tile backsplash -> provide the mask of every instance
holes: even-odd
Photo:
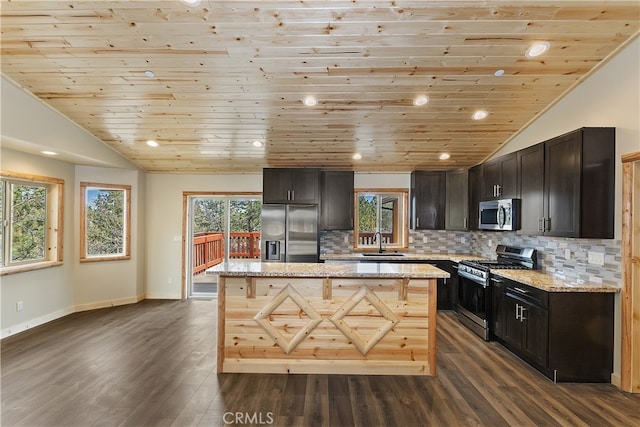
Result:
[[[488,258],[495,258],[495,249],[498,244],[535,248],[538,252],[538,264],[541,271],[569,280],[573,280],[579,283],[601,283],[621,286],[621,241],[616,239],[576,239],[520,235],[514,232],[465,232],[409,230],[409,251],[419,253],[473,254]],[[326,231],[321,233],[321,253],[340,253],[351,252],[353,247],[353,231]],[[588,263],[590,255],[604,255],[604,265]]]

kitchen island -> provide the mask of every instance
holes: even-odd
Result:
[[[220,264],[208,272],[218,275],[218,372],[305,373],[330,374],[436,375],[436,279],[449,277],[447,273],[429,264],[283,263],[246,262]]]

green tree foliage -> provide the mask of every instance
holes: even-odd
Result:
[[[197,199],[194,205],[194,214],[193,227],[194,233],[211,232],[224,232],[226,223],[225,210],[225,206],[226,200],[217,198],[204,198]],[[261,212],[261,202],[256,200],[230,200],[230,232],[252,232],[261,230],[260,222]]]
[[[45,257],[46,242],[46,208],[47,192],[45,187],[36,186],[24,184],[11,184],[12,197],[11,218],[12,231],[11,229],[11,261],[16,262],[27,260],[42,259]]]
[[[361,233],[374,233],[377,229],[377,212],[378,198],[373,195],[360,195],[358,198],[358,231]]]
[[[125,206],[124,202],[125,190],[97,189],[90,189],[87,191],[86,226],[86,247],[87,255],[95,256],[98,255],[114,255],[124,253],[125,225]]]

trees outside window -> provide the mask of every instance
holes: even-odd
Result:
[[[62,239],[62,197],[63,181],[53,178],[29,175],[3,171],[0,175],[0,213],[1,217],[0,238],[0,266],[2,275],[50,266],[46,263],[62,263],[62,257],[61,245]]]
[[[80,259],[84,262],[91,261],[120,260],[130,258],[130,197],[131,187],[123,185],[99,184],[81,182],[81,255]]]
[[[383,246],[388,249],[403,249],[407,247],[408,222],[407,192],[403,190],[356,190],[356,224],[354,244],[356,249],[378,248],[380,243],[378,239],[382,238]],[[380,231],[380,235],[375,234]]]

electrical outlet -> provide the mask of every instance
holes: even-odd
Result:
[[[604,253],[598,252],[588,252],[588,263],[596,265],[603,266],[605,261],[604,257]]]
[[[19,312],[23,310],[24,308],[24,303],[23,301],[20,301],[16,302],[16,311]]]
[[[567,260],[571,259],[571,253],[570,249],[566,248],[565,251],[565,259]]]

